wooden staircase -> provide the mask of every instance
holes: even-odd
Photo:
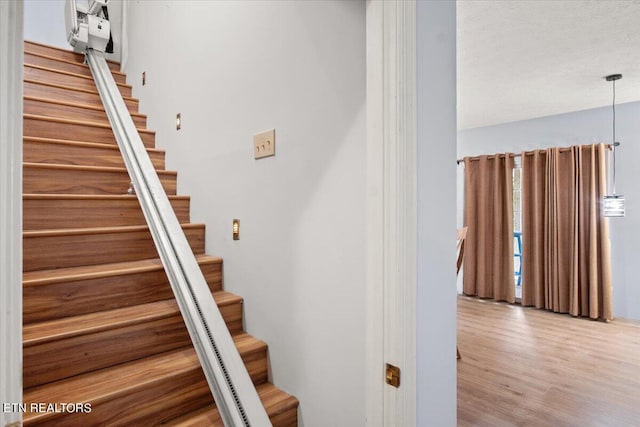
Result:
[[[54,405],[25,413],[24,425],[86,426],[103,425],[141,426],[162,425],[197,426],[222,425],[136,197],[127,194],[130,182],[88,67],[80,54],[25,41],[24,88],[24,206],[23,358],[24,403]],[[131,88],[115,63],[109,64],[193,251],[274,426],[297,426],[297,400],[268,382],[267,344],[243,332],[242,298],[222,289],[222,259],[204,254],[205,225],[190,223],[189,197],[176,195],[176,172],[164,170],[164,152],[154,148],[155,133],[146,129],[146,117],[138,112],[138,100],[131,98]]]

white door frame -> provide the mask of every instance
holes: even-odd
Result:
[[[23,41],[23,1],[0,1],[0,349],[0,403],[18,404],[22,402],[22,141]],[[0,408],[0,426],[19,425],[22,420],[20,411],[6,412]]]
[[[416,1],[390,1],[368,0],[366,5],[367,83],[367,332],[366,364],[367,378],[366,414],[368,426],[412,426],[416,424],[416,279],[417,237],[416,103]],[[401,368],[401,381],[399,389],[385,384],[385,366],[387,362]]]

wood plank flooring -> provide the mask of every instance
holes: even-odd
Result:
[[[556,426],[560,427],[581,426],[640,426],[640,323],[618,320],[608,323],[577,318],[519,306],[480,300],[461,296],[458,300],[458,344],[463,357],[458,363],[458,426]]]

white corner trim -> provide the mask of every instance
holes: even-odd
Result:
[[[367,269],[367,393],[367,426],[413,426],[416,421],[416,314],[415,310],[417,239],[416,98],[416,1],[387,1],[369,0],[367,4]],[[401,386],[397,389],[384,383],[384,365],[387,361],[401,368]]]
[[[367,237],[366,248],[366,366],[365,409],[367,427],[382,427],[384,422],[384,305],[384,249],[383,245],[384,235],[384,154],[384,132],[383,48],[384,44],[383,3],[376,0],[368,0],[366,7],[366,122],[367,129],[366,188],[366,232]]]
[[[0,403],[21,403],[22,399],[22,103],[23,73],[22,69],[23,47],[23,1],[0,1],[0,207],[0,349]],[[21,422],[21,413],[0,411],[0,427]]]
[[[120,71],[123,73],[127,65],[128,59],[128,24],[129,2],[128,0],[123,0],[120,2],[121,10],[121,29],[120,50],[121,54],[120,63]]]

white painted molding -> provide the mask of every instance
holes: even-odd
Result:
[[[121,12],[121,36],[120,43],[121,45],[120,50],[121,54],[120,63],[120,71],[124,73],[128,60],[128,24],[129,4],[129,0],[123,0],[120,2]]]
[[[23,1],[0,1],[0,201],[0,281],[0,350],[0,403],[21,403],[22,399],[22,98],[23,18]],[[0,413],[0,427],[21,422],[22,418],[20,412],[5,412],[3,409]]]
[[[367,234],[366,253],[366,357],[366,395],[365,399],[366,425],[372,427],[382,427],[384,422],[384,315],[384,294],[383,290],[384,262],[384,194],[383,131],[384,127],[383,52],[384,27],[383,22],[383,2],[375,0],[368,0],[366,8],[366,77],[367,81],[366,96],[367,139],[366,178],[366,210],[367,214],[366,227]]]
[[[413,426],[416,421],[416,315],[415,311],[417,242],[416,95],[416,1],[384,1],[370,0],[367,4],[367,228],[368,235],[367,255],[367,426]],[[387,361],[401,368],[401,386],[396,389],[384,383],[384,365]]]

